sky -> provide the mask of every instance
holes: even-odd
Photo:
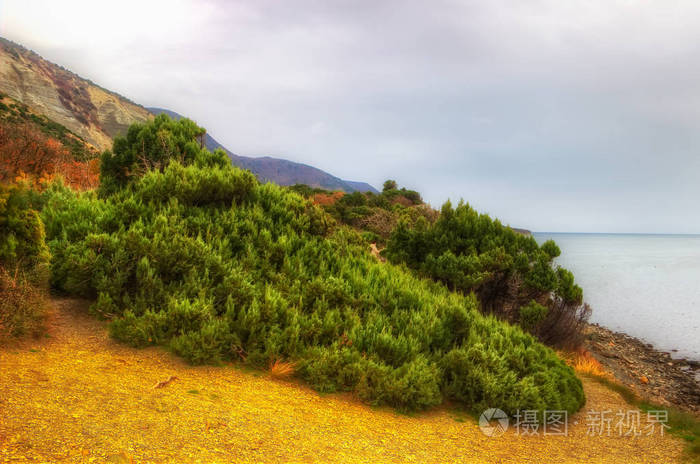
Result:
[[[194,119],[227,148],[240,155],[281,157],[315,166],[344,179],[368,182],[379,188],[388,177],[419,193],[436,208],[446,200],[463,200],[511,225],[536,231],[591,232],[700,233],[700,1],[627,0],[337,1],[330,0],[180,1],[64,1],[0,0],[0,34],[79,74],[142,105],[167,108]]]

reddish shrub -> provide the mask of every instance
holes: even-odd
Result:
[[[339,200],[345,195],[344,192],[338,191],[329,194],[321,193],[317,193],[313,195],[312,200],[314,204],[324,206],[328,206],[333,204]]]
[[[5,121],[0,121],[0,182],[5,182],[22,179],[36,184],[59,175],[63,176],[67,184],[75,188],[84,189],[95,188],[99,182],[99,160],[95,159],[83,162],[75,161],[66,147],[59,141],[44,134],[30,123],[13,124]]]

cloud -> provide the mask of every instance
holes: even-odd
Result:
[[[48,58],[145,105],[163,106],[193,117],[233,151],[243,154],[280,156],[317,166],[342,177],[380,184],[389,177],[420,191],[434,204],[460,197],[512,224],[538,230],[671,232],[700,232],[698,160],[700,125],[700,4],[689,1],[666,2],[609,0],[560,2],[556,0],[396,2],[292,1],[45,2],[5,0],[0,7],[0,34],[20,42]]]

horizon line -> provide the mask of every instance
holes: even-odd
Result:
[[[531,231],[532,234],[573,234],[604,235],[644,235],[667,236],[700,236],[700,233],[685,233],[663,232],[587,232],[565,231]]]

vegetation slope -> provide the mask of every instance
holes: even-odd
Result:
[[[320,391],[352,391],[371,404],[385,404],[406,410],[424,409],[450,399],[475,410],[496,406],[511,414],[520,409],[577,411],[585,401],[580,380],[555,353],[518,328],[479,313],[475,296],[452,292],[440,284],[417,277],[404,267],[382,264],[369,254],[364,239],[354,230],[335,224],[330,216],[299,195],[272,184],[261,185],[250,173],[231,166],[223,152],[210,153],[196,142],[203,130],[187,120],[175,121],[160,115],[152,123],[131,125],[126,137],[115,140],[114,151],[103,154],[101,192],[77,192],[55,183],[43,192],[40,202],[52,259],[52,285],[68,293],[96,298],[93,310],[110,319],[112,335],[135,346],[165,345],[193,363],[208,363],[231,359],[260,367],[280,359],[294,363],[298,375]]]
[[[339,222],[359,230],[366,241],[384,247],[381,255],[394,263],[407,265],[416,276],[429,278],[444,285],[448,289],[467,295],[474,293],[478,298],[480,311],[519,325],[548,345],[566,349],[578,348],[591,309],[583,303],[583,293],[568,270],[554,265],[553,261],[561,252],[551,239],[540,246],[531,235],[521,233],[481,213],[461,201],[455,208],[448,200],[439,212],[425,204],[417,192],[398,187],[395,181],[387,180],[381,194],[363,193],[346,194],[296,185],[291,188],[320,206]]]
[[[44,228],[38,212],[33,207],[34,194],[25,183],[10,185],[0,183],[0,342],[9,337],[41,333],[43,325],[44,294],[47,284],[49,260],[49,252],[44,239]]]
[[[99,182],[99,155],[96,149],[68,129],[43,115],[34,113],[25,105],[7,96],[0,93],[0,182],[14,182],[18,177],[27,181],[35,183],[50,179],[58,173],[74,188],[95,188]]]

